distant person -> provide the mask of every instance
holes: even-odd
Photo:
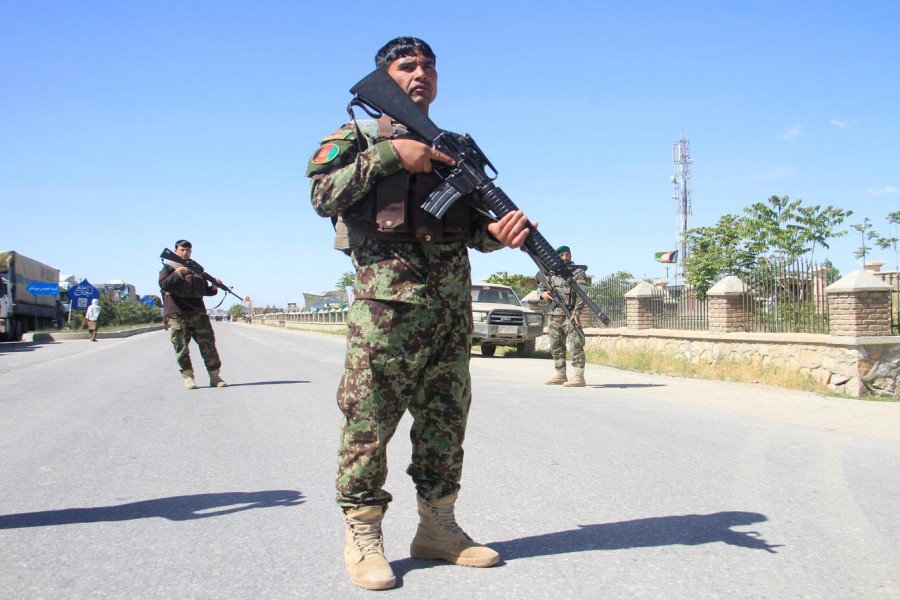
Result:
[[[567,318],[563,308],[555,304],[551,306],[548,317],[547,331],[556,374],[545,382],[548,385],[562,385],[566,387],[585,387],[584,371],[586,362],[584,350],[584,339],[575,333],[574,325],[579,323],[580,316],[586,304],[570,287],[566,280],[558,276],[550,275],[547,280],[559,293],[566,303],[571,319]],[[573,265],[570,247],[564,245],[555,250],[567,265]],[[572,362],[574,374],[571,380],[567,378],[566,360],[567,340],[572,349]],[[542,300],[552,301],[552,297],[547,286],[539,281],[538,288]],[[587,283],[583,271],[579,270],[575,272],[577,284]]]
[[[101,313],[101,309],[98,299],[93,299],[90,306],[86,310],[85,317],[91,342],[96,342],[97,331],[98,327],[98,320]]]
[[[56,301],[56,329],[58,330],[62,329],[63,323],[65,319],[66,313],[66,308],[64,304],[58,299]]]
[[[208,282],[199,274],[193,273],[188,267],[172,262],[164,262],[164,266],[159,275],[159,283],[163,296],[164,318],[165,326],[170,332],[170,338],[175,350],[177,362],[181,371],[185,389],[197,389],[189,349],[189,344],[192,338],[196,341],[210,378],[210,387],[226,387],[227,383],[220,377],[221,361],[216,347],[213,329],[203,301],[203,296],[215,296],[218,292],[218,287]],[[192,245],[189,241],[183,239],[176,242],[175,254],[186,260],[191,259]]]

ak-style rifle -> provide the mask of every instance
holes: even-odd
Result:
[[[160,256],[163,262],[171,262],[186,267],[196,275],[200,276],[209,283],[224,291],[233,295],[243,302],[243,298],[234,293],[232,289],[218,281],[217,279],[208,274],[200,264],[191,259],[184,259],[165,247]]]

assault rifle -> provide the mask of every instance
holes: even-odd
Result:
[[[469,134],[458,135],[439,129],[394,81],[385,69],[376,69],[350,89],[355,98],[348,104],[348,111],[353,119],[353,107],[358,106],[371,117],[378,118],[385,114],[404,125],[412,132],[430,142],[433,148],[451,157],[457,163],[453,167],[435,162],[434,171],[443,181],[422,204],[422,209],[440,219],[454,203],[474,192],[478,192],[483,206],[477,208],[495,220],[519,209],[502,190],[493,183],[499,173]],[[575,280],[575,273],[540,233],[528,223],[530,232],[522,248],[537,265],[542,274],[562,277],[606,326],[610,324],[609,318],[578,284]],[[469,196],[465,201],[473,203]]]
[[[543,284],[551,296],[551,303],[561,308],[567,318],[572,324],[574,330],[579,337],[584,341],[585,335],[583,327],[580,322],[573,320],[573,314],[569,308],[565,300],[561,295],[557,288],[553,286],[544,272],[538,272],[536,278],[538,282]],[[579,266],[571,267],[576,274],[581,270],[586,270],[586,266],[580,265]]]
[[[206,272],[202,266],[192,259],[184,259],[165,247],[160,256],[164,262],[172,262],[186,267],[195,274],[201,276],[209,283],[233,295],[243,302],[243,298],[234,293],[231,288],[223,284]]]

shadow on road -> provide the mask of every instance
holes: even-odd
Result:
[[[594,388],[613,388],[618,389],[639,388],[662,387],[666,387],[665,384],[645,384],[641,383],[629,384],[615,384],[612,383],[608,384],[595,384],[597,385],[588,384],[587,387]]]
[[[52,344],[58,344],[59,342],[40,343],[38,342],[26,342],[6,342],[0,343],[0,354],[20,352],[31,352],[40,349],[41,346]]]
[[[0,530],[7,529],[86,523],[133,520],[154,517],[164,518],[173,521],[184,521],[225,515],[252,509],[282,506],[294,506],[304,503],[303,493],[292,490],[271,490],[254,492],[228,492],[169,497],[111,506],[88,508],[75,508],[5,515],[0,515]]]
[[[721,542],[730,545],[776,553],[774,549],[781,546],[767,543],[756,531],[744,532],[735,531],[731,528],[767,521],[763,514],[748,512],[719,512],[706,515],[687,515],[649,518],[613,523],[582,525],[575,529],[486,544],[501,554],[501,563],[516,559],[590,551],[616,550],[643,547],[654,547],[674,545],[696,545]],[[410,571],[446,563],[440,563],[409,558],[390,563],[398,576]]]
[[[297,384],[306,383],[311,383],[307,380],[282,380],[280,381],[262,381],[256,382],[234,383],[228,383],[228,387],[254,386],[267,385]]]

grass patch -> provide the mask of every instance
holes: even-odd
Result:
[[[828,386],[809,376],[792,369],[786,369],[740,360],[724,359],[711,363],[694,364],[684,357],[671,355],[646,349],[617,351],[613,356],[601,349],[588,349],[586,353],[586,359],[589,363],[648,373],[733,382],[758,383],[782,388],[836,395]]]

